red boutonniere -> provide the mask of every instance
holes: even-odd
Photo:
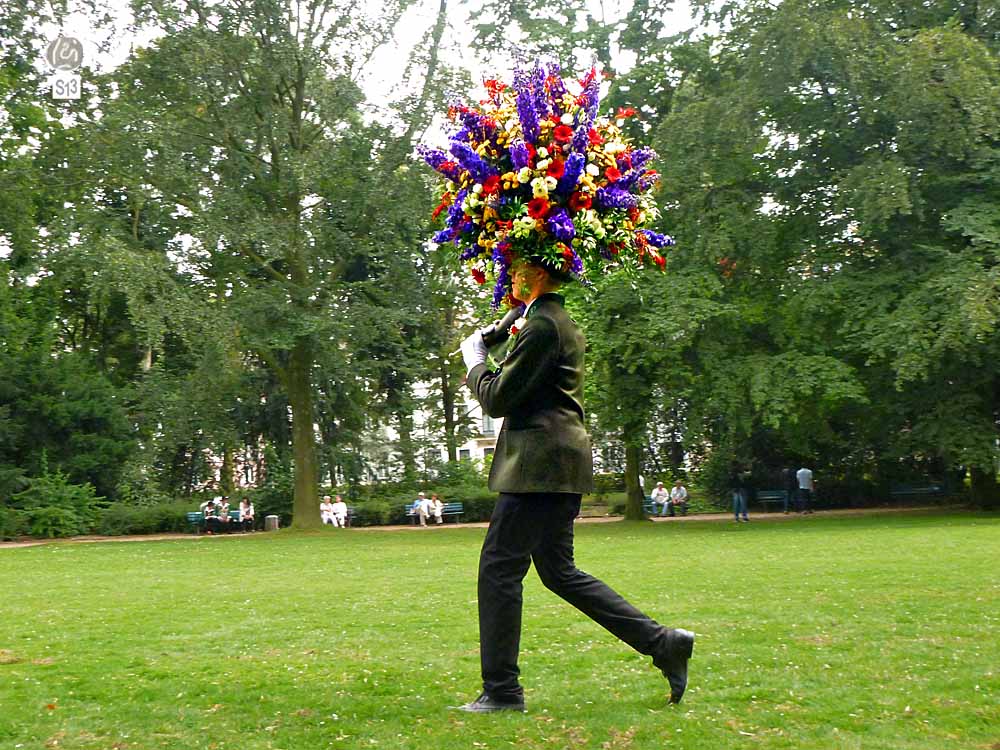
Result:
[[[508,330],[508,332],[511,338],[516,337],[520,333],[527,321],[527,319],[523,316],[515,320]]]

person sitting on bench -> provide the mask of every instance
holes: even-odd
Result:
[[[215,534],[221,532],[222,528],[219,516],[219,511],[220,505],[217,505],[215,501],[211,501],[205,506],[204,513],[205,526],[207,534]]]
[[[244,531],[253,531],[254,525],[254,507],[252,502],[245,496],[241,499],[240,508],[240,522]]]
[[[340,495],[337,495],[335,502],[331,505],[334,524],[336,527],[345,528],[347,524],[347,506]]]

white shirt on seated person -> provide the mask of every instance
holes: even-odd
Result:
[[[346,504],[338,494],[336,501],[331,505],[331,511],[334,517],[335,524],[342,527],[346,525],[347,512],[347,508]]]
[[[328,523],[336,525],[336,523],[333,512],[333,504],[330,502],[331,498],[326,495],[320,505],[321,519],[324,524]]]

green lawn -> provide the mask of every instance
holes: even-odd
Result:
[[[467,716],[445,707],[476,697],[479,677],[474,572],[484,529],[356,530],[135,543],[61,544],[0,551],[0,748],[215,748],[308,750],[324,748],[691,748],[888,749],[999,748],[1000,740],[1000,518],[973,514],[912,514],[783,521],[585,524],[577,527],[577,564],[605,580],[662,623],[693,628],[698,634],[688,693],[680,707],[665,704],[666,682],[640,657],[543,588],[532,572],[527,579],[521,668],[530,712],[524,715]]]

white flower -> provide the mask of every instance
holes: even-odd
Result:
[[[482,192],[482,184],[479,183],[475,183],[472,189],[472,192],[478,195]]]
[[[536,164],[536,170],[543,171],[549,166],[551,160],[547,159],[541,159]]]
[[[547,148],[543,146],[538,148],[536,153],[537,153],[538,158],[544,159],[548,156],[548,152]]]
[[[527,183],[531,178],[532,171],[529,167],[525,166],[520,169],[517,173],[517,178],[520,183]]]
[[[599,167],[595,164],[589,162],[586,166],[586,173],[592,177],[597,177],[600,173]]]
[[[550,188],[547,185],[546,178],[540,177],[536,177],[531,183],[533,193],[533,197],[537,198],[542,197],[547,197]]]
[[[550,191],[555,190],[558,184],[558,180],[554,177],[548,176],[544,178],[546,187]]]
[[[565,125],[573,125],[573,115],[567,112],[560,117],[560,122]]]
[[[535,220],[529,216],[517,218],[514,222],[511,229],[512,234],[517,238],[526,238],[535,228]]]

